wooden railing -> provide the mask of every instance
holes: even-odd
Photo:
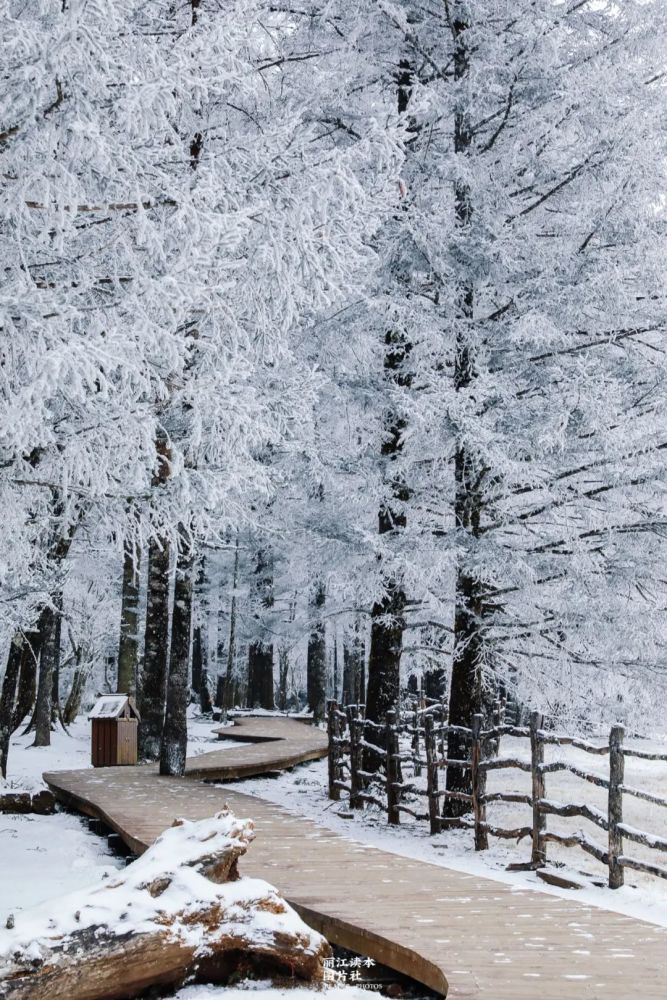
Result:
[[[368,802],[386,811],[389,824],[400,825],[402,813],[429,824],[431,835],[456,826],[473,830],[475,850],[487,850],[489,837],[517,840],[531,838],[530,867],[541,868],[547,861],[547,844],[551,842],[564,847],[578,847],[607,867],[610,888],[622,887],[626,868],[667,879],[667,868],[626,854],[624,841],[667,853],[667,839],[632,827],[623,821],[623,798],[628,795],[667,809],[667,799],[624,783],[626,757],[667,763],[667,756],[624,746],[624,728],[618,725],[611,727],[608,744],[600,746],[579,738],[545,731],[543,716],[532,712],[528,727],[504,724],[501,704],[495,706],[492,726],[484,730],[482,714],[473,716],[470,728],[448,724],[445,707],[439,702],[401,713],[389,711],[383,725],[364,718],[364,706],[348,706],[344,711],[332,700],[328,712],[329,753],[328,758],[329,797],[336,801],[346,792],[351,809],[362,809]],[[547,798],[547,775],[563,770],[607,792],[607,810],[584,803],[563,802]],[[563,759],[545,762],[546,746],[568,746],[591,755],[608,758],[608,779]],[[511,829],[492,824],[487,819],[487,804],[499,802],[526,805],[532,812],[530,823]],[[581,831],[564,834],[548,829],[548,816],[581,817],[607,834],[605,848]],[[518,770],[531,775],[531,791],[487,791],[488,772],[506,769]],[[451,766],[472,772],[469,793],[440,788],[440,773]],[[530,747],[530,760],[499,754],[502,737],[526,738]],[[450,733],[470,747],[466,759],[448,760],[446,746]],[[444,817],[442,803],[449,798],[464,802],[465,815],[453,818]]]

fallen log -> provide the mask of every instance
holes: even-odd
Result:
[[[238,819],[226,809],[213,818],[197,822],[178,820],[137,860],[102,884],[8,917],[6,929],[0,931],[0,999],[5,1000],[120,1000],[138,996],[152,986],[177,986],[188,980],[226,983],[232,975],[284,976],[321,982],[324,960],[331,952],[326,940],[307,926],[270,885],[262,880],[239,878],[236,864],[254,837],[252,820]]]

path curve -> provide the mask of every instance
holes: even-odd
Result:
[[[242,862],[241,873],[271,881],[311,925],[335,943],[371,957],[418,980],[450,999],[500,1000],[597,1000],[611,996],[641,996],[643,1000],[664,1000],[667,990],[664,956],[667,951],[667,929],[545,893],[520,888],[395,855],[335,834],[260,798],[217,785],[187,779],[205,774],[209,779],[224,769],[223,756],[236,753],[231,747],[214,753],[215,763],[196,758],[185,779],[160,777],[153,766],[111,768],[51,773],[44,776],[58,800],[88,815],[100,818],[120,835],[133,852],[139,854],[179,815],[193,820],[208,817],[226,802],[239,816],[252,816],[258,835]],[[284,754],[288,748],[278,748],[272,719],[272,737],[261,746]],[[245,735],[260,721],[248,719]],[[265,740],[270,728],[263,726]]]
[[[237,750],[229,747],[190,758],[186,761],[186,776],[205,780],[230,780],[257,776],[273,770],[283,770],[304,762],[319,759],[327,755],[328,747],[327,733],[306,721],[284,717],[262,716],[244,716],[235,718],[233,726],[222,726],[213,730],[220,739],[236,741],[243,745]]]

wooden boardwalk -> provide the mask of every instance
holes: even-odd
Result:
[[[307,921],[335,942],[405,973],[448,997],[484,1000],[597,1000],[610,997],[664,1000],[667,996],[667,929],[565,899],[393,855],[328,831],[257,797],[197,781],[159,777],[152,766],[51,773],[44,777],[60,800],[86,814],[103,819],[137,854],[144,850],[178,815],[195,820],[209,816],[226,802],[238,815],[253,817],[258,835],[241,865],[242,874],[263,878],[277,886]],[[217,752],[216,768],[195,758],[193,774],[215,774],[230,750]],[[272,751],[281,752],[275,744],[263,743],[266,770],[277,767]]]
[[[229,780],[257,776],[271,770],[282,770],[301,763],[321,758],[327,755],[328,742],[326,733],[309,723],[283,717],[260,716],[236,718],[233,726],[220,727],[214,730],[220,739],[238,741],[242,746],[237,750],[228,747],[188,759],[186,766],[187,776],[204,780]]]

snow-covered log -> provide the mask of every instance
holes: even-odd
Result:
[[[0,932],[0,998],[11,1000],[89,1000],[117,1000],[136,996],[152,985],[171,985],[198,978],[225,983],[233,972],[288,975],[309,980],[322,980],[323,960],[331,952],[326,940],[306,926],[271,886],[261,880],[238,878],[237,861],[254,837],[252,820],[238,819],[226,809],[213,818],[197,822],[177,820],[143,856],[100,886],[80,891],[7,918],[7,927]]]

